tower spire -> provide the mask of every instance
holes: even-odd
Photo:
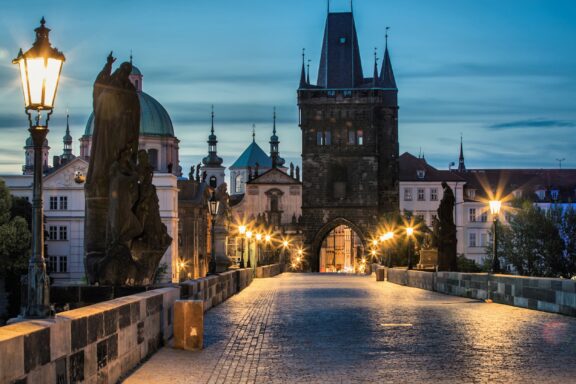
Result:
[[[306,81],[307,85],[310,85],[310,64],[311,60],[309,58],[307,61],[307,77]]]
[[[212,103],[211,108],[211,134],[214,135],[214,106]]]
[[[461,172],[465,172],[466,170],[463,152],[463,138],[461,133],[460,151],[459,158],[458,171]]]
[[[273,114],[273,133],[270,139],[270,155],[272,162],[272,168],[282,167],[285,162],[285,160],[280,157],[279,152],[279,140],[276,134],[276,108],[274,105]]]
[[[252,127],[252,134],[253,142],[255,142],[255,125],[253,122]]]
[[[389,31],[390,27],[386,27],[385,40],[385,50],[384,57],[381,69],[380,82],[384,88],[397,89],[395,78],[393,71],[390,57],[388,47],[388,41]]]
[[[274,105],[273,110],[273,135],[276,135],[276,108]]]
[[[307,84],[306,78],[305,63],[305,48],[303,48],[302,51],[302,66],[301,71],[300,84],[299,88],[305,88]]]
[[[373,81],[373,86],[376,87],[379,81],[378,74],[378,64],[377,49],[375,46],[374,51],[374,62]]]
[[[208,138],[208,156],[203,158],[202,162],[205,167],[220,167],[223,161],[223,158],[218,157],[217,152],[217,137],[214,132],[214,105],[211,105],[211,132]]]

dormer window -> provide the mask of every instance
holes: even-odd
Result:
[[[552,200],[558,200],[559,192],[559,190],[551,190],[550,192]]]
[[[417,175],[417,178],[420,179],[424,179],[426,172],[425,170],[418,170],[416,171]]]
[[[474,189],[468,189],[467,192],[467,197],[471,199],[474,199],[475,197],[476,190]]]
[[[544,190],[536,190],[535,193],[537,196],[539,200],[544,200],[546,195],[546,191]]]

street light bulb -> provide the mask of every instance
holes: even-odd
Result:
[[[270,242],[271,241],[271,237],[268,233],[266,236],[265,234],[265,240],[266,242]]]
[[[259,233],[256,234],[256,239],[257,241],[261,241],[262,237],[263,236]]]
[[[372,242],[373,247],[374,246],[377,246],[378,244],[378,240],[374,239]]]
[[[380,242],[384,242],[387,238],[386,239],[386,234],[382,234],[381,236],[380,234],[379,240]]]
[[[303,254],[303,250],[302,249],[298,249],[297,253],[299,254],[297,255],[302,255]]]
[[[288,241],[284,240],[283,242],[283,246],[286,247],[288,247],[288,243],[289,245]]]
[[[499,215],[501,207],[501,201],[497,200],[491,200],[489,203],[490,210],[493,216],[494,215]]]
[[[391,232],[387,232],[386,235],[386,239],[389,240],[393,238],[394,234],[394,233],[390,231]]]
[[[251,239],[253,234],[252,231],[247,231],[246,234],[247,239]]]
[[[412,236],[414,232],[414,228],[410,227],[408,227],[407,226],[406,231],[407,236]]]
[[[242,225],[240,225],[238,229],[239,229],[239,233],[242,235],[244,235],[246,232],[246,226]]]

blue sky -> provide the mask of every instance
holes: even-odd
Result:
[[[163,104],[171,115],[181,148],[181,164],[185,170],[206,155],[211,103],[215,105],[219,151],[228,166],[251,141],[251,124],[256,123],[256,140],[267,151],[273,106],[277,106],[281,155],[289,161],[300,162],[300,131],[297,125],[296,94],[303,46],[311,60],[311,81],[315,82],[326,11],[325,0],[221,0],[151,1],[143,0],[91,1],[4,1],[0,15],[0,173],[20,173],[27,125],[16,66],[10,64],[21,46],[26,51],[33,43],[33,30],[45,15],[53,44],[67,55],[49,135],[51,154],[61,154],[66,108],[70,109],[75,154],[91,107],[91,86],[110,49],[120,61],[128,60],[132,49],[135,63],[144,75],[144,90]],[[576,167],[576,2],[571,0],[493,0],[473,1],[451,0],[417,0],[407,1],[355,0],[354,11],[365,75],[371,76],[374,46],[383,51],[385,26],[391,26],[389,45],[399,90],[399,130],[400,150],[418,154],[420,147],[431,164],[442,169],[457,159],[460,134],[464,137],[466,161],[469,168],[523,167],[552,168],[564,157],[563,167]],[[349,1],[332,0],[333,11],[348,11]]]

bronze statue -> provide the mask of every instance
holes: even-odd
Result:
[[[153,170],[145,151],[138,151],[140,119],[140,105],[136,90],[129,80],[132,64],[125,61],[112,75],[112,65],[115,61],[110,52],[107,62],[95,81],[93,94],[94,128],[86,186],[85,259],[86,273],[89,283],[105,285],[144,285],[152,283],[159,261],[171,242],[165,226],[161,223],[155,187],[152,184]]]
[[[456,248],[457,244],[456,231],[456,227],[453,216],[455,201],[455,197],[453,192],[449,185],[444,180],[441,184],[444,192],[442,200],[437,211],[438,215],[437,246],[438,244],[438,269],[445,271],[457,271],[457,261]]]

